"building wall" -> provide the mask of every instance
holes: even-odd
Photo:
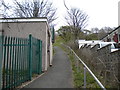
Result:
[[[2,24],[2,28],[4,31],[4,33],[3,34],[8,36],[17,37],[28,38],[30,33],[31,35],[32,33],[32,36],[41,40],[42,40],[42,70],[45,71],[47,70],[48,66],[49,66],[47,62],[48,62],[47,55],[47,50],[48,38],[48,34],[47,36],[48,32],[48,27],[46,22],[21,22],[23,23],[17,22],[18,23],[12,22],[13,23],[8,22],[10,23],[4,23]],[[51,38],[50,36],[49,38]]]
[[[115,42],[114,38],[117,33],[118,35],[118,30],[117,30],[113,32],[104,38],[103,40],[107,42],[108,41],[110,41]]]
[[[118,43],[120,43],[120,26],[117,27],[117,28],[104,37],[102,40],[108,42],[112,41]]]
[[[120,0],[118,3],[118,26],[120,26]],[[118,28],[118,35],[119,33],[118,38],[120,44],[120,28]]]
[[[118,26],[120,26],[120,0],[118,3]]]
[[[120,44],[120,28],[118,28],[118,40]]]
[[[0,30],[0,37],[2,34],[2,30]]]

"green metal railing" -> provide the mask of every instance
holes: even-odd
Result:
[[[56,42],[55,41],[55,31],[54,27],[55,26],[51,27],[51,31],[52,37],[52,43]]]
[[[0,40],[0,71],[0,89],[14,88],[29,80],[31,80],[33,74],[40,74],[42,70],[42,41],[35,38],[30,35],[29,34],[29,39],[18,38],[12,37],[6,37],[8,36],[2,37],[1,35]]]
[[[32,38],[32,43],[31,41],[32,48],[31,46],[32,50],[31,48],[32,52],[32,56],[31,54],[32,58],[32,74],[40,74],[42,70],[42,63],[41,65],[42,61],[41,63],[42,56],[41,51],[42,53],[42,41],[37,39],[33,37]]]

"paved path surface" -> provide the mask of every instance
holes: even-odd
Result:
[[[42,76],[28,85],[23,88],[73,88],[73,84],[72,73],[71,65],[66,53],[58,47],[54,47],[55,49],[55,54],[53,58],[53,66],[49,68],[47,72]]]

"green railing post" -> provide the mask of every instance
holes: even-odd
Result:
[[[31,80],[32,76],[32,35],[30,33],[29,38],[29,80]]]
[[[38,40],[39,49],[39,53],[38,64],[38,74],[40,74],[40,40]]]
[[[2,53],[3,49],[3,36],[0,36],[0,90],[2,89],[2,61],[3,51]]]

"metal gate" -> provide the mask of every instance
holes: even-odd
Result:
[[[14,88],[29,80],[31,80],[33,74],[40,74],[42,69],[42,41],[33,37],[31,36],[33,35],[29,35],[29,39],[19,38],[3,36],[0,36],[0,89]]]

